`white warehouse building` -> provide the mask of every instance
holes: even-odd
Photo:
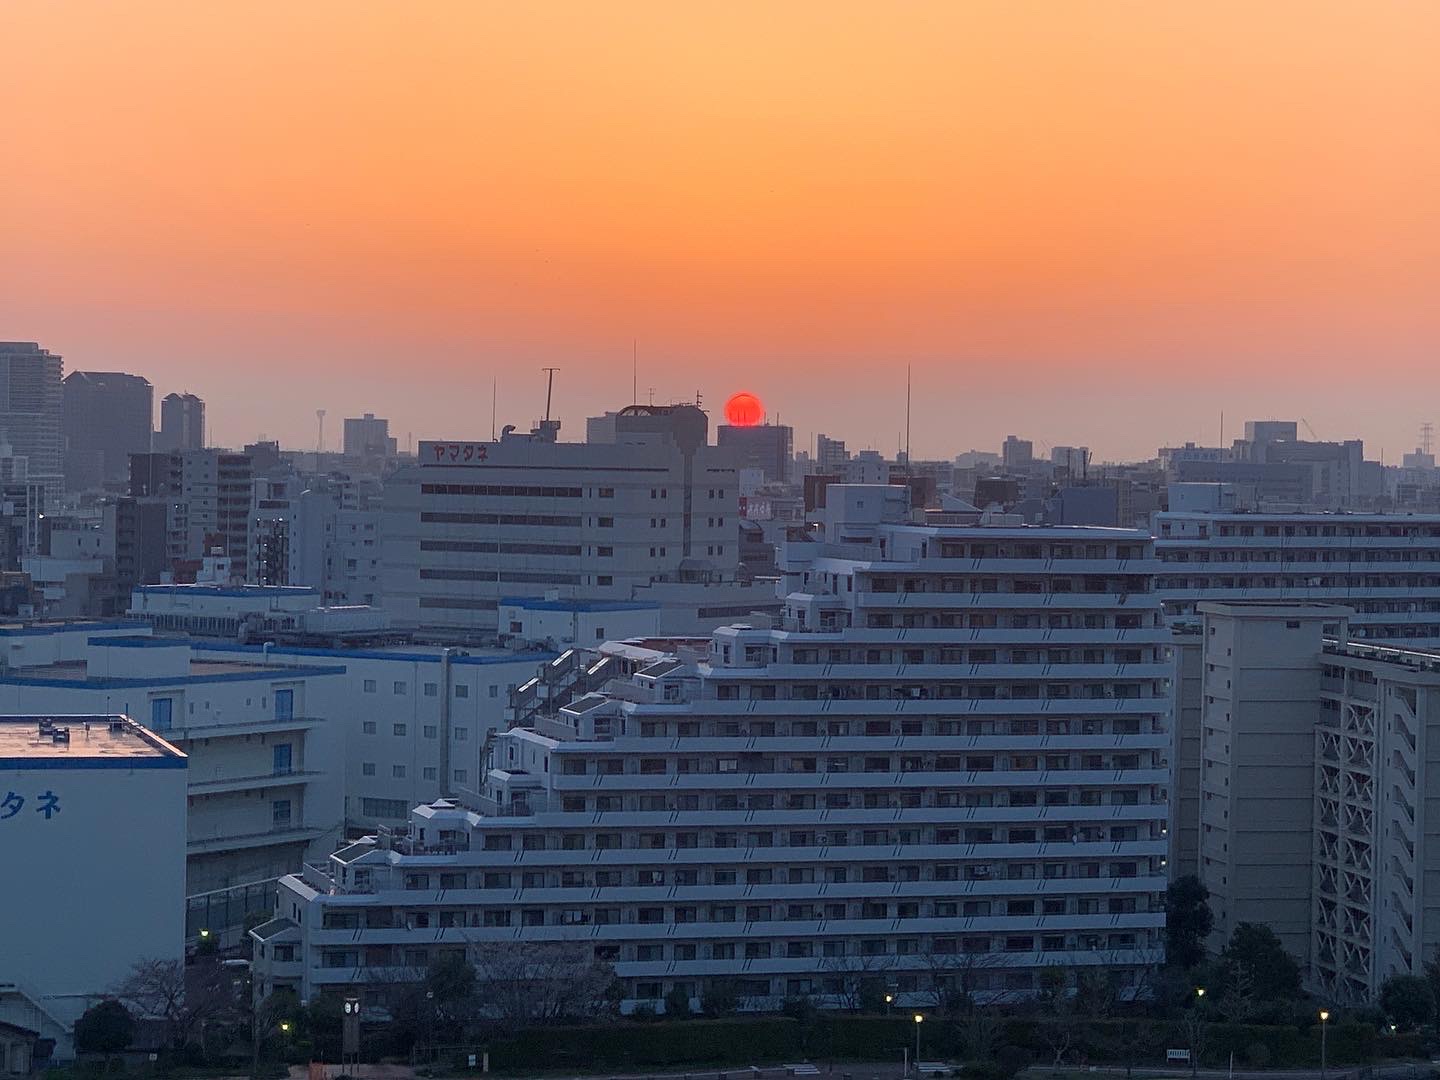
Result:
[[[1047,965],[1102,972],[1128,985],[1161,959],[1168,819],[1170,678],[1150,537],[1129,529],[908,525],[891,488],[833,487],[822,529],[781,555],[789,592],[783,629],[723,627],[695,654],[606,648],[590,671],[625,660],[601,691],[580,694],[492,739],[480,796],[417,807],[408,839],[369,838],[280,883],[276,919],[257,935],[256,983],[266,992],[290,985],[305,998],[331,988],[359,991],[377,1009],[404,973],[490,943],[577,941],[616,967],[628,1004],[657,1003],[677,989],[700,1001],[717,980],[735,980],[749,1008],[772,1008],[793,995],[839,1005],[881,980],[907,1006],[932,1006],[961,991],[989,998],[1030,993]]]
[[[182,752],[122,715],[0,715],[0,851],[4,857],[3,899],[0,903],[0,1023],[55,1041],[55,1058],[73,1057],[71,1027],[87,1007],[104,996],[141,960],[178,960],[182,953],[182,904],[185,869],[186,757]],[[12,1054],[1,1065],[5,1074],[28,1074],[31,1063]]]

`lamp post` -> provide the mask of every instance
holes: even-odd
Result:
[[[1321,1080],[1325,1080],[1327,1068],[1327,1027],[1330,1014],[1328,1010],[1322,1009],[1318,1013],[1321,1027]]]
[[[922,1014],[917,1013],[913,1015],[913,1020],[915,1027],[915,1063],[916,1075],[919,1076],[920,1048],[920,1039],[921,1025],[924,1019]]]
[[[1202,1032],[1204,999],[1206,994],[1206,988],[1198,985],[1195,989],[1196,1000],[1192,1022],[1190,1026],[1190,1058],[1192,1078],[1196,1077],[1198,1068],[1198,1057]]]
[[[894,1000],[894,996],[891,992],[884,995],[884,1000],[886,1007],[886,1012],[887,1016],[890,1014],[892,1005]]]

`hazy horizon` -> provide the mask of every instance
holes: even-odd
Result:
[[[0,9],[8,62],[0,70],[0,132],[8,157],[0,189],[0,339],[34,340],[65,357],[66,370],[128,370],[207,399],[212,441],[235,446],[263,434],[313,449],[316,408],[327,408],[327,445],[338,446],[341,418],[368,410],[390,418],[397,439],[489,436],[492,379],[499,379],[499,424],[527,425],[544,411],[543,365],[559,365],[555,402],[567,438],[583,438],[583,417],[629,403],[635,342],[640,400],[704,397],[714,423],[728,394],[751,389],[809,446],[817,431],[893,454],[904,425],[905,366],[914,367],[913,453],[924,458],[997,447],[1011,431],[1044,444],[1089,444],[1100,459],[1141,459],[1170,442],[1228,440],[1251,418],[1306,418],[1322,439],[1365,438],[1368,456],[1396,463],[1440,405],[1440,65],[1440,7],[1416,2],[1025,6],[1012,3],[488,6],[457,3],[224,6],[16,1]]]

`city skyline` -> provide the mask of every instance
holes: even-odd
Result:
[[[1433,392],[1440,322],[1426,296],[1440,266],[1440,137],[1428,119],[1440,82],[1428,59],[1440,11],[1399,2],[1350,9],[1285,4],[1029,11],[999,4],[911,6],[905,16],[862,6],[725,7],[644,5],[559,12],[429,5],[423,14],[333,6],[220,12],[162,6],[8,5],[0,21],[12,49],[0,93],[26,105],[0,119],[14,161],[0,215],[9,248],[0,301],[4,338],[39,341],[77,370],[130,370],[213,402],[215,441],[239,445],[262,432],[298,447],[314,445],[313,409],[389,414],[399,440],[484,436],[497,375],[502,422],[525,425],[543,411],[542,365],[561,366],[556,410],[573,434],[587,413],[626,403],[636,349],[639,395],[665,401],[754,390],[807,442],[819,430],[890,452],[904,424],[903,366],[915,370],[912,442],[917,457],[996,445],[1010,430],[1094,447],[1102,458],[1139,458],[1178,436],[1213,443],[1220,416],[1304,415],[1325,439],[1357,434],[1389,461],[1411,448]]]

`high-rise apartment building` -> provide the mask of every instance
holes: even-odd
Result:
[[[205,405],[202,399],[191,393],[170,393],[161,402],[161,426],[156,435],[154,447],[157,451],[172,451],[199,450],[205,448]]]
[[[389,435],[389,419],[376,417],[373,413],[366,413],[360,418],[345,418],[343,426],[343,452],[348,457],[393,457],[397,452],[397,441]]]
[[[508,431],[496,442],[421,442],[417,463],[398,470],[385,481],[381,569],[383,601],[400,626],[493,633],[501,597],[555,595],[569,599],[630,600],[633,590],[660,582],[734,581],[739,568],[738,493],[734,454],[707,445],[708,420],[693,406],[632,406],[614,415],[610,442],[564,443],[555,441],[558,423],[543,424],[528,435]]]
[[[65,475],[67,489],[81,491],[98,487],[105,482],[126,479],[130,454],[147,452],[150,448],[153,424],[153,390],[148,380],[140,376],[117,372],[87,372],[75,371],[63,380],[62,434],[65,440]]]
[[[1440,646],[1440,515],[1206,512],[1164,512],[1154,515],[1157,555],[1164,565],[1156,586],[1172,619],[1193,616],[1200,601],[1301,602],[1342,605],[1351,609],[1350,634],[1357,639]]]
[[[14,455],[28,460],[28,479],[43,485],[48,503],[58,505],[63,488],[62,383],[63,359],[33,342],[0,342],[0,441],[11,445]]]
[[[1161,959],[1167,818],[1169,675],[1149,537],[1135,530],[906,525],[903,489],[832,486],[821,531],[781,552],[788,590],[783,628],[722,627],[693,654],[617,646],[576,665],[593,683],[523,713],[487,746],[482,789],[416,809],[405,841],[357,844],[279,886],[285,960],[262,950],[255,976],[264,987],[293,986],[304,998],[342,984],[380,1006],[399,972],[486,944],[570,941],[615,965],[629,1007],[679,991],[701,1001],[718,981],[735,981],[749,1006],[769,1009],[796,995],[839,1006],[876,987],[893,987],[903,1005],[932,1007],[967,992],[984,999],[1033,992],[1043,968],[1107,968],[1126,981]],[[400,940],[386,927],[396,915],[425,934]]]
[[[1304,968],[1308,985],[1327,1000],[1347,1005],[1374,1002],[1386,980],[1396,975],[1421,975],[1440,944],[1440,900],[1426,886],[1440,868],[1440,831],[1430,816],[1440,799],[1440,776],[1430,765],[1440,744],[1440,652],[1347,640],[1348,611],[1335,605],[1255,601],[1201,604],[1201,685],[1182,684],[1178,714],[1180,743],[1199,743],[1199,791],[1177,788],[1176,827],[1195,830],[1199,875],[1209,890],[1216,921],[1212,945],[1218,946],[1240,921],[1269,925]]]

